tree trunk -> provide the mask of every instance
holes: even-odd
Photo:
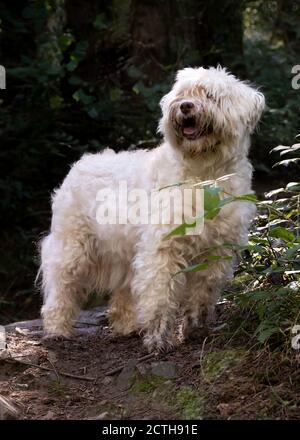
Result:
[[[244,72],[244,65],[242,60],[243,56],[243,3],[239,0],[226,0],[222,2],[215,0],[211,0],[208,2],[201,2],[203,9],[197,13],[197,18],[198,32],[196,29],[197,43],[197,47],[203,58],[203,64],[207,66],[220,64],[233,70],[240,74]]]
[[[148,77],[148,83],[154,83],[160,81],[165,75],[165,66],[171,63],[172,56],[170,46],[170,13],[171,9],[169,0],[165,1],[159,0],[132,0],[131,5],[131,36],[132,58],[133,64],[144,74]]]
[[[226,66],[240,74],[244,72],[244,66],[242,61],[243,53],[243,2],[236,0],[226,0],[222,2],[215,0],[208,1],[202,0],[179,0],[175,1],[147,0],[131,0],[131,30],[133,62],[152,82],[160,81],[165,76],[168,66],[173,65],[175,69],[185,65],[206,66],[220,64]]]

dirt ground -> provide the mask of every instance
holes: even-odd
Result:
[[[179,344],[172,352],[165,354],[147,354],[139,336],[122,338],[113,336],[106,321],[105,311],[98,307],[95,314],[85,315],[77,325],[75,337],[71,340],[62,340],[45,343],[42,339],[41,322],[37,320],[8,326],[6,335],[7,349],[0,351],[0,408],[2,400],[1,418],[38,419],[201,419],[300,419],[300,394],[299,353],[290,351],[285,353],[254,346],[248,349],[242,340],[238,343],[229,337],[222,316],[216,327],[196,341],[187,341]]]

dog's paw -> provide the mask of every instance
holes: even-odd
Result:
[[[166,353],[167,353],[173,350],[176,344],[175,338],[170,337],[164,337],[160,335],[155,335],[147,333],[148,334],[145,334],[143,338],[143,342],[149,353],[155,352]]]
[[[71,334],[65,335],[58,334],[54,333],[47,333],[42,337],[42,341],[44,345],[48,346],[52,346],[62,342],[71,342],[73,339]]]

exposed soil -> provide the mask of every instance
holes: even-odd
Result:
[[[226,325],[215,328],[210,334],[197,340],[178,345],[171,353],[147,355],[138,336],[123,338],[113,336],[102,313],[97,324],[95,320],[78,326],[74,340],[60,340],[45,344],[41,337],[40,321],[35,321],[28,326],[23,323],[7,328],[7,349],[0,351],[0,395],[14,406],[19,415],[6,413],[2,409],[2,418],[41,419],[198,419],[300,419],[300,393],[299,354],[295,351],[284,353],[254,347],[246,349],[242,341],[238,344],[232,342],[226,333]],[[80,377],[68,377],[61,373],[74,375]]]

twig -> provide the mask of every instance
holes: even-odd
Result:
[[[50,368],[33,363],[29,362],[20,361],[14,358],[9,358],[11,359],[3,359],[6,361],[11,363],[15,362],[44,370],[54,372],[59,379],[59,375],[72,378],[74,379],[90,381],[95,381],[98,379],[94,377],[76,375],[69,373],[56,370],[56,369],[52,363],[48,360],[54,368]],[[123,370],[123,369],[125,365],[120,366],[105,373],[105,376],[108,376],[113,375]],[[137,359],[138,363],[152,358],[157,355],[154,351],[153,353],[148,354]]]
[[[121,365],[121,366],[115,368],[105,373],[105,376],[108,376],[113,375],[123,370],[123,369],[125,365]],[[137,359],[138,362],[141,362],[150,359],[156,355],[156,353],[154,352],[149,354],[148,354]]]
[[[5,413],[7,413],[10,417],[15,419],[18,418],[18,417],[20,413],[19,409],[12,403],[12,401],[1,395],[0,396],[0,420],[3,420],[7,418]]]
[[[205,338],[202,345],[200,356],[199,362],[200,364],[201,373],[203,377],[204,379],[205,377],[205,375],[203,369],[202,363],[204,352],[205,345],[207,340],[207,337],[205,337]]]
[[[20,361],[16,359],[12,358],[10,359],[4,359],[4,361],[12,363],[14,362],[18,362],[25,365],[41,369],[47,371],[55,372],[56,375],[61,375],[67,377],[73,378],[74,379],[90,381],[94,381],[96,379],[93,377],[76,375],[69,373],[55,370],[55,369],[50,368],[33,363],[29,362]]]
[[[57,378],[58,383],[60,381],[60,377],[58,372],[53,362],[48,358],[48,361],[52,367],[53,371],[54,371]]]

